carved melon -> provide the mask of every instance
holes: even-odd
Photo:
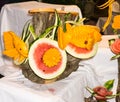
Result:
[[[58,76],[63,73],[66,67],[67,60],[67,56],[65,51],[60,49],[58,46],[57,42],[56,41],[45,38],[41,38],[36,41],[31,45],[28,57],[29,61],[29,64],[31,68],[37,76],[38,76],[44,79],[52,79],[57,77]]]
[[[76,47],[75,45],[71,44],[67,45],[66,50],[69,54],[77,58],[84,59],[90,58],[94,56],[96,53],[98,48],[98,44],[96,44],[98,43],[94,44],[93,48],[90,50],[88,50],[84,48]]]

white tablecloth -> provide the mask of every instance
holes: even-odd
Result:
[[[106,81],[110,79],[115,79],[114,87],[113,91],[116,92],[117,82],[117,77],[118,69],[117,60],[111,61],[110,59],[113,55],[109,48],[108,47],[107,39],[111,38],[113,36],[103,36],[103,41],[99,44],[99,48],[97,53],[96,56],[88,60],[81,61],[78,70],[74,72],[68,77],[62,80],[49,84],[44,84],[46,85],[41,84],[37,84],[30,81],[23,76],[20,69],[13,65],[10,60],[7,59],[2,57],[2,53],[0,53],[1,54],[0,61],[0,73],[6,76],[2,78],[0,80],[0,101],[3,102],[84,102],[84,97],[88,97],[90,95],[88,91],[84,87],[88,86],[92,88],[98,85],[101,85]],[[44,7],[40,2],[40,4],[36,2],[27,2],[29,3],[24,3],[7,5],[2,9],[1,18],[1,27],[0,25],[1,32],[1,36],[3,31],[10,30],[14,31],[19,34],[21,34],[22,28],[25,22],[26,21],[30,18],[27,14],[28,9],[30,9],[34,7],[40,7],[39,5],[41,5],[41,7]],[[109,101],[111,102],[115,102],[115,100],[113,99]],[[55,6],[59,8],[61,6]],[[70,9],[73,9],[68,7],[70,6],[66,6]],[[3,50],[1,49],[0,49],[1,52]]]

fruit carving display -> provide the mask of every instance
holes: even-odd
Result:
[[[37,78],[36,79],[40,78],[40,80],[45,81],[47,81],[46,80],[51,82],[51,80],[55,79],[55,81],[64,76],[63,78],[67,77],[68,75],[77,69],[78,68],[74,69],[73,66],[74,65],[70,65],[70,61],[72,57],[75,60],[71,63],[73,64],[77,67],[80,60],[83,59],[87,59],[92,57],[96,54],[98,47],[98,42],[101,41],[101,36],[100,31],[96,26],[86,25],[83,24],[83,19],[80,19],[77,12],[72,12],[58,11],[52,8],[52,12],[50,12],[51,8],[50,10],[46,9],[48,10],[39,10],[41,11],[37,13],[39,14],[40,13],[44,15],[43,12],[47,13],[52,13],[52,15],[54,15],[54,21],[53,25],[49,26],[50,27],[45,28],[45,30],[39,34],[36,34],[36,25],[34,25],[32,20],[30,20],[24,25],[22,36],[20,37],[12,31],[4,32],[4,42],[5,48],[3,52],[3,54],[9,57],[13,58],[15,64],[16,64],[22,67],[23,68],[20,69],[25,70],[24,66],[25,64],[28,68],[29,66],[30,73],[35,74]],[[74,20],[68,20],[68,18],[72,15],[76,16]],[[64,13],[64,20],[59,16]],[[12,53],[13,49],[16,54],[13,57]],[[71,66],[72,66],[73,69],[71,71]],[[11,43],[10,48],[9,47],[9,43],[10,45]],[[29,77],[30,74],[27,73]],[[46,83],[44,82],[39,82],[42,83]],[[69,74],[65,73],[69,72]]]

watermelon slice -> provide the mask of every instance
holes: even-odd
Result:
[[[68,44],[66,48],[66,51],[71,55],[77,58],[84,59],[90,58],[94,56],[96,53],[98,48],[98,44],[96,44],[98,43],[94,44],[93,48],[90,50],[84,48],[76,47],[76,46],[72,44]]]
[[[66,67],[67,60],[67,56],[65,51],[60,49],[58,46],[58,43],[56,41],[48,39],[49,38],[42,38],[37,40],[31,45],[28,57],[29,61],[29,64],[31,68],[34,72],[35,74],[44,79],[51,79],[55,78],[64,72],[64,71]]]

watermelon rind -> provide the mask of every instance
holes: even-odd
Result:
[[[82,59],[87,59],[93,57],[97,52],[98,47],[98,43],[95,43],[91,51],[87,53],[78,53],[74,50],[76,49],[71,48],[69,45],[65,48],[68,53],[74,57]]]
[[[60,49],[58,46],[58,43],[54,40],[53,40],[46,38],[41,38],[37,40],[31,45],[28,56],[29,62],[29,64],[34,73],[41,78],[46,79],[52,79],[57,77],[64,72],[64,71],[66,67],[67,59],[67,55],[65,51]],[[43,71],[38,68],[34,59],[34,56],[33,55],[35,50],[38,46],[38,45],[43,43],[47,43],[52,45],[59,49],[60,52],[62,57],[62,61],[60,67],[57,71],[50,73],[45,74]]]

